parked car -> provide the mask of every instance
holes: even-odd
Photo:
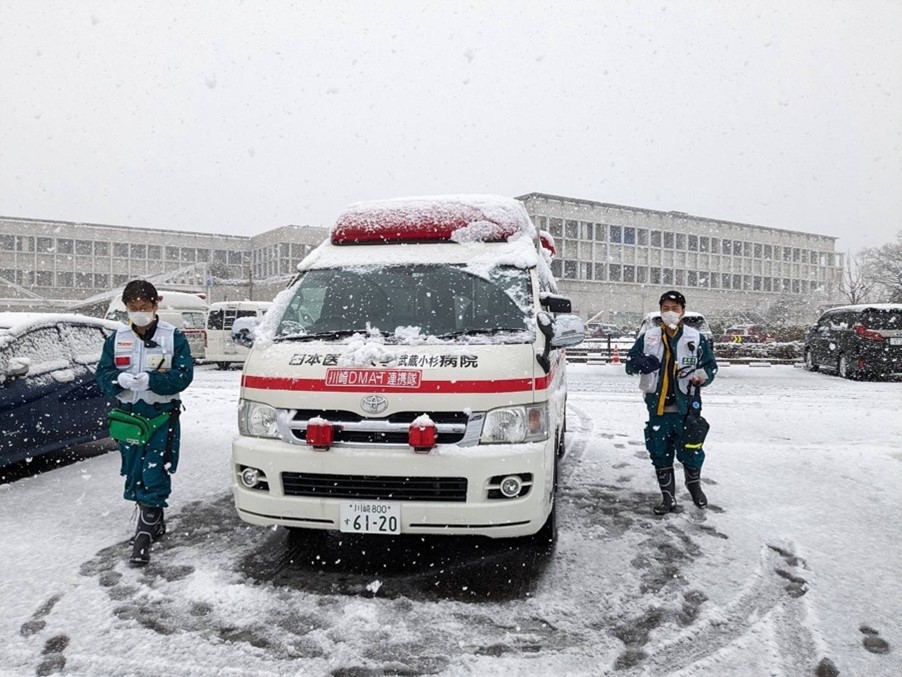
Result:
[[[707,340],[713,344],[713,334],[709,326],[705,317],[701,313],[690,311],[686,311],[682,321],[684,325],[692,327],[698,330]],[[636,337],[642,335],[652,326],[656,326],[661,324],[661,315],[659,311],[654,311],[647,314],[641,323],[636,333]]]
[[[94,373],[102,351],[104,341],[119,325],[115,322],[86,316],[49,313],[0,313],[0,431],[0,466],[103,438],[108,436],[106,415],[111,405],[95,382]]]
[[[756,324],[743,324],[729,327],[725,330],[723,335],[719,338],[719,342],[726,343],[765,343],[775,341],[775,337],[769,333],[764,325]]]
[[[596,338],[610,338],[615,339],[625,336],[624,332],[617,326],[612,324],[604,324],[595,322],[591,322],[586,325],[586,333],[587,337]]]
[[[883,376],[902,371],[902,304],[862,304],[838,307],[827,310],[809,330],[805,336],[804,355],[806,368],[814,372],[822,367],[829,368],[845,378],[853,378],[871,376]]]

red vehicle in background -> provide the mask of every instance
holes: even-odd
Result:
[[[733,325],[725,330],[723,335],[719,338],[719,342],[724,343],[754,343],[752,344],[773,342],[777,339],[769,332],[764,325],[756,324]]]

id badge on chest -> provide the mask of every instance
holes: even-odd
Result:
[[[172,357],[171,355],[158,353],[150,353],[145,354],[144,361],[145,362],[143,371],[158,371],[162,372],[171,369]]]

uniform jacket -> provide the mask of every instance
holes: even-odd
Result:
[[[688,414],[688,384],[695,370],[703,370],[707,377],[706,386],[714,380],[717,370],[715,357],[708,340],[695,329],[681,324],[673,337],[668,337],[660,326],[653,327],[639,337],[629,352],[626,364],[627,374],[640,374],[633,360],[643,355],[654,355],[661,361],[661,367],[653,373],[640,375],[640,388],[645,394],[645,401],[651,416],[664,414],[664,400],[669,382],[673,380],[678,385],[674,390],[676,407],[681,414]],[[669,351],[674,354],[673,372],[665,371]]]
[[[187,340],[182,332],[167,322],[159,320],[156,330],[148,346],[130,327],[124,327],[106,339],[96,374],[96,379],[102,391],[109,397],[114,397],[128,409],[140,414],[150,416],[178,405],[180,401],[179,393],[188,387],[193,379],[193,360]],[[122,388],[118,383],[118,377],[121,372],[136,374],[143,372],[149,373],[149,389],[145,391],[134,391]]]

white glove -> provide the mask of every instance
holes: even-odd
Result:
[[[139,392],[141,391],[145,391],[149,389],[149,375],[146,371],[134,376],[132,385],[131,390]]]
[[[705,371],[701,370],[696,370],[690,380],[691,382],[698,386],[702,386],[707,380],[707,375]]]
[[[117,381],[120,386],[125,389],[132,389],[134,385],[135,377],[133,374],[126,372],[122,372],[117,376]]]

